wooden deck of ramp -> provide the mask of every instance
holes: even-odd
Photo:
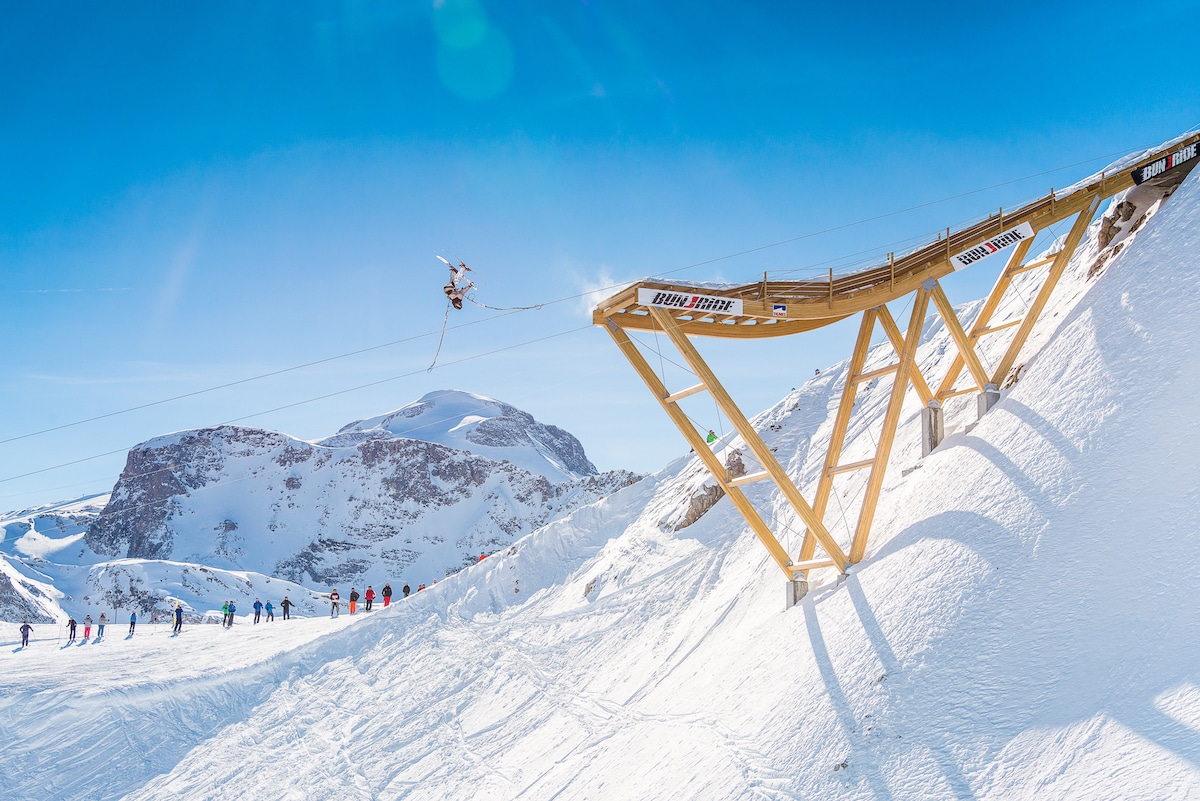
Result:
[[[863,558],[906,391],[911,385],[927,408],[962,393],[994,392],[1008,374],[1102,201],[1141,182],[1179,176],[1199,163],[1200,133],[1176,140],[1111,175],[1102,175],[1063,194],[1054,192],[1013,211],[1000,210],[983,221],[944,236],[919,249],[870,269],[820,280],[759,282],[718,288],[646,279],[606,299],[593,310],[593,323],[604,327],[782,570],[793,583],[804,580],[810,570],[831,567],[841,572]],[[855,315],[862,317],[819,484],[810,504],[693,345],[691,337],[705,336],[750,339],[801,334]],[[699,392],[708,392],[732,424],[762,469],[734,477],[677,403]],[[881,434],[874,457],[849,463],[840,462],[858,386],[882,375],[895,376]],[[968,331],[958,319],[938,280],[1006,248],[1010,257],[983,263],[1004,265],[993,288]],[[807,527],[798,553],[789,553],[747,498],[741,487],[756,481],[772,481]],[[864,499],[851,540],[844,547],[831,536],[823,521],[836,474],[869,469]],[[922,326],[931,303],[944,321],[959,351],[947,373],[932,385],[919,370],[915,358]],[[664,332],[700,383],[672,391],[654,371],[627,331]],[[1015,275],[1039,269],[1045,271],[1039,291],[1022,319],[991,326],[991,320]],[[1074,219],[1060,250],[1040,260],[1025,262],[1038,231]],[[884,369],[862,372],[875,326],[880,325],[896,353],[896,361]],[[982,337],[1010,330],[1008,349],[989,374],[975,348]],[[913,308],[903,333],[885,304],[908,299]]]

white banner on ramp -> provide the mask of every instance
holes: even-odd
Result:
[[[638,305],[732,315],[741,315],[743,310],[741,298],[722,298],[722,297],[662,290],[639,288],[638,293]]]
[[[1034,236],[1034,231],[1029,223],[1025,222],[1018,226],[995,236],[978,245],[951,257],[951,265],[956,271],[978,262],[1004,249]]]

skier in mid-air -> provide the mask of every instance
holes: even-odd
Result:
[[[449,261],[440,256],[436,257],[448,266],[450,273],[450,279],[443,289],[445,294],[455,309],[462,309],[464,297],[469,290],[475,288],[466,274],[472,270],[460,261],[458,267],[451,265]]]

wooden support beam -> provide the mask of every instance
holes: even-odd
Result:
[[[970,394],[974,394],[979,392],[978,388],[974,386],[972,386],[950,391],[939,396],[939,399],[943,400],[954,397]]]
[[[650,308],[649,312],[662,327],[691,369],[708,387],[709,392],[760,464],[771,474],[773,481],[800,517],[814,534],[828,556],[840,564],[846,564],[846,555],[830,535],[791,479],[749,421],[729,395],[686,335],[671,317],[658,308]]]
[[[831,476],[843,473],[855,471],[873,466],[875,462],[874,458],[860,461],[838,465],[832,468],[827,472]]]
[[[1000,361],[992,377],[992,383],[999,386],[1012,367],[1020,351],[1041,314],[1052,293],[1091,222],[1102,196],[1097,192],[1091,196],[1091,200],[1084,210],[1080,211],[1077,218],[1064,242],[1062,250],[1056,255],[1045,280],[1003,357]]]
[[[980,335],[982,330],[986,328],[1011,284],[1010,271],[1015,265],[1019,265],[1026,256],[1036,236],[1018,243],[1010,257],[1005,269],[998,278],[972,326],[970,339],[973,344]],[[965,392],[952,390],[965,364],[961,354],[957,354],[951,364],[935,395],[938,400],[945,400]]]
[[[772,478],[769,472],[763,471],[757,473],[749,474],[737,477],[725,482],[728,487],[739,487],[748,484]]]
[[[1021,321],[1019,318],[1006,323],[990,326],[974,332],[972,336],[976,338],[1020,325]]]
[[[881,306],[879,310],[879,319],[890,341],[895,352],[899,355],[903,349],[903,338],[892,316],[886,306]],[[909,378],[921,399],[926,406],[933,397],[932,393],[919,367],[918,363],[914,360],[909,371]]]
[[[703,391],[707,388],[701,383],[696,385],[671,394],[666,397],[665,402],[672,403]]]
[[[647,385],[666,413],[714,477],[723,484],[727,472],[725,467],[677,404],[666,402],[667,392],[665,386],[625,331],[615,322],[609,319],[606,329],[635,370]],[[726,486],[726,495],[738,510],[780,568],[791,580],[795,574],[789,556],[741,490],[736,487]]]
[[[806,571],[830,567],[838,567],[832,560],[826,559],[811,559],[797,562],[793,564],[793,569],[799,571]]]
[[[1025,264],[1010,268],[1005,273],[1010,277],[1022,273],[1030,271],[1052,263],[1056,254],[1051,255]]]
[[[869,372],[857,375],[852,379],[856,383],[864,383],[878,377],[889,375],[897,371],[899,367],[899,363],[895,363]]]
[[[878,309],[870,309],[863,313],[860,329],[852,355],[829,442],[824,465],[814,499],[813,509],[818,517],[823,518],[833,484],[833,470],[839,461],[852,412],[858,386],[849,378],[862,370],[869,348]],[[800,561],[809,560],[814,555],[815,541],[812,531],[807,530],[800,554]]]
[[[850,551],[850,563],[860,562],[864,555],[876,505],[878,500],[908,383],[907,377],[909,366],[914,362],[930,298],[930,290],[923,285],[917,292],[913,302],[913,309],[900,358],[901,369],[895,379],[878,444],[878,448],[867,484],[858,523]]]
[[[949,300],[938,282],[934,278],[934,284],[931,294],[934,303],[959,351],[978,387],[981,392],[989,381],[984,368],[967,334],[963,329]]]

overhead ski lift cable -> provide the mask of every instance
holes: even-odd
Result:
[[[996,189],[1138,150],[1150,146],[1140,146],[1121,150],[1006,181],[827,228],[787,239],[696,262],[685,266],[654,274],[658,276],[666,276],[834,232]],[[115,411],[45,428],[0,440],[0,445],[113,417],[247,383],[415,340],[438,333],[433,331],[257,375]],[[476,325],[526,310],[541,308],[578,299],[624,286],[629,282],[619,282],[591,290],[543,302],[527,309],[519,307],[500,315],[449,327],[453,329]]]
[[[276,463],[270,468],[251,473],[239,478],[227,480],[197,488],[188,493],[188,497],[192,497],[208,490],[226,486],[263,475],[267,473],[279,473],[291,469],[291,465],[280,465]],[[136,510],[168,502],[169,498],[124,507],[112,513],[98,513],[98,518]],[[173,463],[163,467],[125,477],[130,480],[137,479],[165,472],[172,472],[177,468]],[[407,430],[411,432],[431,427],[458,419],[459,414],[448,418],[435,419],[421,425],[411,427]],[[488,408],[488,403],[465,410],[466,414],[483,411]]]
[[[107,413],[7,438],[0,441],[0,445],[68,428],[73,427],[172,402],[189,398],[287,373],[413,341],[434,335],[437,331],[430,331],[332,356],[248,377]],[[509,316],[513,313],[506,313],[449,327],[453,330],[477,325]]]
[[[173,463],[151,470],[126,476],[127,479],[138,479],[166,472],[171,472],[177,468]],[[453,419],[458,419],[456,417],[435,419],[422,425],[410,427],[407,431],[416,431],[442,423],[448,422]],[[52,489],[61,489],[95,484],[95,481],[86,481],[58,487]],[[467,414],[485,410],[488,405],[483,405],[466,410]],[[0,498],[16,497],[25,493],[20,493],[16,495],[0,495]],[[272,468],[273,472],[279,468]],[[284,469],[289,468],[285,464]],[[102,491],[96,494],[104,494]]]
[[[326,399],[397,380],[418,375],[420,371],[411,372],[327,394],[290,404],[237,417],[208,427],[217,427],[243,421],[255,417]],[[137,444],[36,470],[0,479],[0,484],[102,458],[131,450]],[[445,367],[525,346],[553,338],[579,332],[591,328],[588,325],[486,352],[466,357],[440,365]],[[169,469],[161,468],[134,477],[150,475]],[[695,427],[707,430],[699,422],[688,416]],[[667,358],[673,364],[691,372],[689,369]]]
[[[416,370],[402,374],[284,405],[238,417],[217,424],[217,426],[227,425],[260,416],[300,406],[421,374],[422,370]],[[462,363],[559,337],[588,330],[593,326],[590,324],[465,357],[449,362],[443,363],[443,367]],[[127,451],[136,445],[131,446],[12,476],[0,479],[0,484],[97,459]]]
[[[655,351],[659,355],[661,375],[660,379],[665,387],[666,383],[665,370],[665,361],[669,361],[675,366],[698,378],[692,369],[664,356],[658,344],[658,334],[656,325],[652,322],[651,324],[655,334],[655,344],[652,348],[632,334],[632,332],[627,332],[632,340],[646,349]],[[679,410],[699,431],[705,432],[713,429],[699,422],[685,411],[680,404],[675,404]],[[718,424],[720,424],[719,409],[718,410]],[[722,425],[722,438],[724,434]]]

